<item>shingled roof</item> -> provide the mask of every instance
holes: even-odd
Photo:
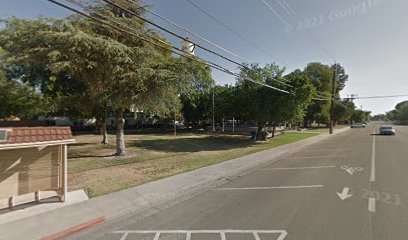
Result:
[[[31,143],[48,142],[68,140],[74,140],[71,132],[70,127],[57,127],[54,126],[50,127],[22,127],[0,128],[7,131],[6,141],[0,141],[0,145],[3,144],[14,144]]]

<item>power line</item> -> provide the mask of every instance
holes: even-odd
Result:
[[[282,17],[280,15],[266,0],[261,0],[268,8],[273,14],[274,12],[274,16],[275,14],[281,21],[287,25],[289,25],[289,23]]]
[[[349,106],[347,106],[340,101],[336,100],[334,102],[339,106],[345,109],[349,108],[347,107]]]
[[[308,32],[310,36],[319,46],[325,55],[326,55],[325,58],[330,61],[335,61],[334,59],[330,53],[324,45],[321,40],[316,37],[309,29],[306,29],[306,32]],[[298,20],[296,17],[297,15],[290,6],[285,0],[276,0],[281,6],[284,10],[288,12],[289,16],[297,20]],[[261,0],[270,10],[273,13],[283,22],[287,25],[290,26],[291,24],[286,21],[286,20],[282,18],[272,6],[265,1],[267,0]]]
[[[295,15],[296,15],[296,13],[293,9],[289,4],[287,1],[288,0],[281,0],[284,4],[289,10],[291,12]]]
[[[284,2],[285,1],[280,0],[276,0],[274,1],[278,2],[281,7],[286,11],[288,15],[292,16],[294,14],[289,10]]]
[[[239,58],[248,64],[249,64],[249,61],[225,48],[218,45],[193,32],[184,27],[161,15],[151,10],[144,6],[141,7],[153,15],[163,20],[180,29],[204,41],[228,53],[238,58]],[[294,87],[286,83],[273,78],[272,79],[282,84],[291,87]],[[127,0],[139,6],[141,6],[140,4],[133,0]],[[275,78],[281,79],[287,82],[289,82],[287,79],[277,76]]]
[[[185,31],[185,32],[190,34],[213,46],[242,60],[247,63],[249,62],[251,62],[246,59],[219,45],[193,32],[182,26],[163,16],[153,11],[146,7],[141,7],[143,8],[148,12],[157,17],[165,21],[179,29]],[[128,1],[140,6],[140,4],[133,0],[128,0]]]
[[[315,98],[312,98],[312,100],[321,101],[327,101],[331,99],[320,98],[318,97],[313,97]]]
[[[152,21],[141,16],[118,4],[113,2],[110,0],[102,0],[102,1],[118,8],[148,23],[172,35],[180,39],[185,40],[185,38],[184,37],[157,24]],[[195,46],[213,54],[217,56],[242,67],[246,67],[240,63],[237,62],[222,55],[207,48],[202,46],[199,44],[195,44]]]
[[[325,96],[326,94],[326,97],[331,97],[331,94],[326,92],[318,91],[315,92],[318,93],[320,95]]]
[[[170,34],[179,38],[180,39],[185,40],[185,38],[161,26],[157,24],[152,21],[138,15],[137,13],[133,12],[126,8],[109,0],[101,0],[124,11],[154,26]],[[239,66],[246,69],[253,71],[253,70],[242,64],[228,58],[222,55],[202,46],[198,44],[194,45],[198,47],[213,54],[222,58]],[[279,82],[279,83],[288,85],[284,83],[272,77],[272,80]],[[284,79],[284,80],[288,81],[285,79]]]
[[[210,67],[226,73],[252,82],[261,85],[281,92],[288,93],[288,91],[277,88],[254,80],[247,77],[243,77],[217,64],[210,61],[199,58],[202,62],[192,57],[184,55],[182,50],[176,47],[172,46],[171,47],[183,53],[180,53],[169,49],[161,45],[154,42],[148,40],[142,37],[137,34],[129,32],[124,29],[107,22],[99,19],[75,9],[57,1],[53,0],[48,0],[48,1],[74,12],[80,15],[88,18],[113,28],[124,33],[134,36],[145,42],[168,51],[170,51],[182,57],[184,57],[197,62],[202,63]],[[126,28],[131,29],[128,25]],[[165,43],[168,45],[170,44]],[[68,0],[71,1],[73,0]],[[159,39],[154,39],[157,40]]]
[[[394,95],[378,96],[374,96],[358,97],[353,98],[355,99],[374,99],[389,98],[404,97],[408,97],[408,94],[403,94],[399,95]]]
[[[221,25],[226,29],[234,34],[242,40],[246,42],[250,45],[272,58],[273,60],[282,64],[285,66],[290,66],[288,67],[295,68],[287,64],[283,62],[278,60],[271,54],[267,51],[251,41],[239,33],[234,30],[217,18],[206,11],[197,4],[191,0],[185,0],[205,15],[212,19]]]

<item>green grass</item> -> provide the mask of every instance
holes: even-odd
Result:
[[[261,143],[250,141],[248,136],[219,134],[215,135],[199,134],[184,134],[176,137],[166,134],[137,134],[127,135],[127,148],[130,156],[118,158],[110,156],[114,151],[114,145],[93,144],[101,137],[96,135],[85,135],[77,136],[77,144],[69,147],[69,168],[70,180],[69,185],[71,189],[84,188],[91,197],[109,193],[166,177],[203,167],[264,150],[318,135],[320,133],[287,133],[276,137],[265,143]],[[110,136],[111,143],[115,136]]]

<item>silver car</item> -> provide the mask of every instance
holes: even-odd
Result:
[[[381,126],[379,130],[380,135],[396,135],[396,133],[395,128],[394,130],[392,126],[383,125],[385,126]]]
[[[366,124],[362,123],[355,123],[351,125],[351,128],[365,128],[366,126]]]

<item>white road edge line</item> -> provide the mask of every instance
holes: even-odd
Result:
[[[375,153],[376,139],[374,134],[373,136],[372,152],[371,159],[371,165],[370,178],[370,182],[375,182],[375,176],[376,178],[375,171],[375,159],[376,161],[375,156],[376,158]]]
[[[376,199],[374,198],[368,198],[368,211],[371,212],[376,212]]]
[[[284,159],[311,159],[328,158],[343,158],[348,156],[344,155],[329,155],[327,156],[303,156],[295,157],[297,156],[292,157],[288,157]]]
[[[323,185],[307,185],[303,186],[285,186],[267,187],[250,187],[232,188],[221,188],[211,189],[216,191],[241,190],[263,190],[282,189],[292,189],[311,188],[320,188],[325,186]]]
[[[313,167],[291,167],[275,168],[268,168],[258,169],[259,171],[276,170],[294,170],[311,169],[315,169],[332,168],[336,168],[336,166],[315,166]]]

